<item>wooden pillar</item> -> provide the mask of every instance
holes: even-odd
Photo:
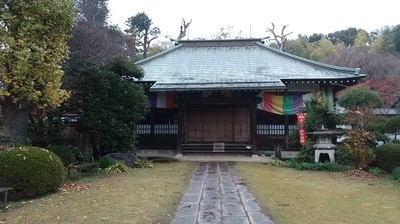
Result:
[[[285,149],[288,149],[289,146],[288,142],[289,138],[289,119],[288,115],[284,115],[284,136],[285,134],[284,139]],[[288,91],[286,87],[285,92],[284,96],[285,95],[286,96],[288,95]]]
[[[182,95],[180,95],[182,94],[178,95],[178,126],[177,143],[177,155],[182,155],[182,151],[183,133],[184,116],[184,112]]]
[[[250,132],[252,147],[252,153],[253,155],[257,155],[258,150],[257,137],[257,107],[256,109],[257,104],[256,104],[255,100],[252,101],[250,105]]]
[[[155,138],[155,114],[157,109],[156,108],[152,108],[150,112],[150,134],[151,138],[150,136],[151,141],[150,146],[152,147],[154,146]]]
[[[284,117],[284,124],[285,140],[285,149],[288,150],[289,148],[289,117],[290,116],[286,115]]]

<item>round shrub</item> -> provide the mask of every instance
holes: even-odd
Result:
[[[74,162],[74,157],[73,148],[70,146],[54,145],[56,146],[53,146],[49,147],[49,150],[58,156],[61,160],[64,166],[67,166]]]
[[[400,181],[400,167],[395,167],[392,172],[392,179],[398,181]]]
[[[388,172],[392,172],[392,170],[396,167],[400,167],[400,144],[392,143],[388,143],[380,146],[376,148],[375,153],[376,156],[374,164],[378,167]]]
[[[63,183],[65,178],[65,171],[62,163],[59,157],[52,152],[45,149],[34,147],[15,147],[17,148],[12,148],[0,153],[0,182],[3,187],[11,187],[14,189],[10,193],[10,198],[14,199],[29,198],[43,195],[47,193],[57,191]]]

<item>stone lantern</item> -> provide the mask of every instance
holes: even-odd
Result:
[[[315,150],[315,162],[318,163],[320,159],[320,155],[324,153],[328,154],[329,156],[330,162],[335,162],[335,155],[334,157],[336,145],[332,143],[332,138],[338,134],[342,133],[341,132],[327,129],[322,126],[322,128],[315,131],[308,133],[314,135],[317,139],[317,143],[312,146]]]

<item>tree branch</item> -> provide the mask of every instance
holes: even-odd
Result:
[[[178,37],[177,36],[177,40],[179,40],[186,36],[186,31],[191,23],[192,21],[191,19],[187,24],[186,22],[182,17],[182,25],[180,27],[180,33]]]

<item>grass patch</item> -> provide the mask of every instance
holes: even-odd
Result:
[[[348,177],[342,172],[310,171],[299,171],[291,168],[267,166],[259,163],[238,163],[236,166],[240,174],[248,185],[249,189],[257,199],[261,207],[278,223],[292,224],[307,223],[398,223],[400,219],[400,196],[399,185],[386,177],[377,179],[364,179]]]
[[[22,202],[10,202],[11,207],[5,212],[0,212],[0,223],[4,222],[8,224],[15,223],[111,223],[136,223],[140,224],[157,223],[170,223],[174,216],[174,213],[187,189],[188,184],[196,166],[196,163],[186,162],[174,162],[170,163],[156,163],[154,168],[148,169],[133,169],[125,173],[105,174],[83,178],[75,183],[85,186],[74,190],[63,191],[40,198]]]

